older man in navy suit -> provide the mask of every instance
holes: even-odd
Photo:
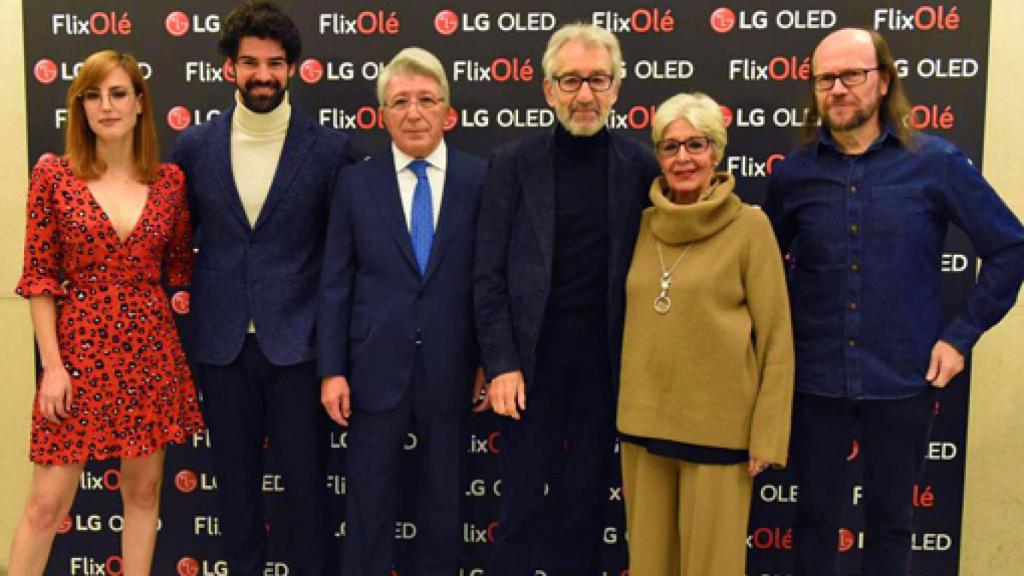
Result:
[[[320,295],[318,354],[323,404],[333,420],[349,428],[347,521],[342,573],[346,576],[378,576],[390,574],[399,482],[399,458],[407,431],[412,426],[420,439],[414,568],[411,573],[420,576],[451,576],[458,572],[461,538],[459,523],[460,483],[460,454],[464,449],[461,425],[470,406],[478,358],[473,319],[472,264],[479,195],[486,168],[482,160],[447,147],[442,136],[450,107],[449,86],[442,64],[426,50],[411,47],[398,53],[378,77],[377,90],[385,125],[392,140],[391,150],[377,158],[341,171],[330,217]]]
[[[264,573],[264,519],[261,505],[264,437],[278,448],[294,534],[293,558],[287,558],[295,574],[321,576],[325,571],[329,531],[325,469],[327,422],[320,405],[314,358],[316,299],[330,197],[339,168],[352,161],[348,137],[321,127],[289,104],[287,86],[302,49],[295,24],[273,2],[245,1],[225,18],[220,46],[237,85],[236,104],[210,123],[194,127],[181,136],[172,157],[187,175],[198,256],[192,282],[193,341],[189,348],[203,396],[203,413],[210,431],[221,506],[220,522],[227,561],[232,575],[253,576]]]
[[[604,504],[608,497],[613,451],[615,388],[617,384],[622,332],[624,283],[650,182],[658,173],[653,154],[638,143],[607,130],[604,125],[620,88],[622,58],[618,40],[604,28],[574,23],[553,34],[543,57],[545,97],[559,119],[556,128],[498,149],[492,160],[480,211],[475,270],[476,317],[484,367],[492,382],[489,395],[494,411],[505,416],[502,432],[503,506],[488,575],[533,575],[538,568],[559,576],[598,573]]]

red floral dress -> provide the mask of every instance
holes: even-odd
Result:
[[[15,292],[24,297],[47,295],[55,296],[57,337],[61,358],[71,378],[73,400],[69,417],[56,424],[45,419],[34,402],[30,460],[45,465],[81,462],[91,459],[130,458],[152,454],[170,442],[181,443],[203,427],[195,387],[178,336],[168,299],[159,281],[165,268],[171,285],[187,285],[192,267],[191,230],[182,171],[172,163],[161,165],[136,226],[122,243],[107,216],[93,197],[85,181],[75,176],[66,161],[48,153],[40,158],[32,173],[28,197],[24,269]]]

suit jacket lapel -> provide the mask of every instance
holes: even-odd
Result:
[[[244,209],[235,182],[232,170],[230,143],[230,134],[234,105],[214,121],[218,123],[212,127],[212,132],[208,150],[212,157],[211,164],[221,191],[230,210],[239,220],[243,227],[247,230],[252,230]]]
[[[638,212],[632,204],[638,200],[636,193],[637,187],[636,181],[643,176],[642,168],[636,165],[635,158],[621,142],[622,137],[610,132],[609,137],[608,188],[609,227],[610,273],[613,277],[616,272],[617,263],[621,261],[621,253],[624,249],[632,251],[633,246],[623,246],[623,239],[628,237],[626,228],[630,225]]]
[[[525,204],[533,222],[538,241],[543,257],[546,270],[551,271],[555,236],[555,224],[554,205],[555,201],[554,164],[554,130],[541,139],[537,146],[527,153],[519,172]]]
[[[447,165],[445,173],[445,179],[439,218],[432,245],[426,273],[423,279],[426,283],[438,265],[446,250],[460,230],[459,224],[467,202],[467,195],[464,189],[458,160],[459,155],[449,146],[447,156]]]
[[[316,139],[314,123],[293,107],[286,137],[269,191],[256,222],[255,229],[259,227],[268,217],[281,198],[287,195],[291,183],[304,164],[310,150]]]
[[[411,238],[401,201],[397,177],[394,167],[394,159],[389,146],[387,153],[376,160],[376,172],[373,176],[372,181],[364,184],[370,189],[369,193],[374,199],[382,220],[391,233],[397,245],[406,258],[413,271],[419,276],[419,268],[412,247]]]

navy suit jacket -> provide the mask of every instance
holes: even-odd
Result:
[[[425,276],[420,276],[402,206],[391,147],[386,155],[344,169],[339,177],[331,212],[320,291],[318,338],[319,375],[345,375],[349,382],[354,408],[376,412],[397,406],[410,384],[419,341],[422,348],[422,359],[434,408],[446,411],[466,410],[470,405],[472,384],[479,357],[473,321],[472,270],[476,218],[486,162],[449,147],[445,182],[440,212]]]
[[[192,360],[223,366],[233,362],[242,348],[250,320],[254,322],[259,345],[267,360],[282,367],[314,359],[316,298],[323,250],[323,240],[334,181],[341,166],[354,162],[348,136],[322,127],[293,106],[288,131],[269,193],[254,227],[249,224],[232,173],[230,150],[232,107],[211,122],[192,127],[179,137],[171,158],[186,174],[197,255],[191,286]]]
[[[475,314],[484,370],[489,381],[501,373],[522,370],[528,390],[532,385],[536,362],[536,349],[542,326],[547,298],[550,293],[555,235],[555,137],[554,130],[529,137],[496,150],[490,165],[479,215],[474,273]],[[633,139],[609,131],[608,191],[609,253],[607,320],[613,385],[617,386],[621,349],[625,278],[631,260],[642,211],[648,204],[649,187],[660,171],[651,151]]]

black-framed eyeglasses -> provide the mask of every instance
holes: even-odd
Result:
[[[99,89],[87,89],[80,93],[78,97],[86,104],[99,104],[105,95],[111,104],[124,102],[128,97],[137,94],[134,90],[123,87],[115,87],[105,92]]]
[[[813,76],[813,84],[816,91],[823,92],[831,90],[834,86],[837,79],[841,81],[844,86],[848,88],[864,84],[866,82],[868,73],[872,71],[876,71],[881,68],[878,66],[871,68],[866,68],[845,70],[836,74],[832,73],[827,73]]]
[[[667,139],[659,141],[655,145],[655,149],[658,155],[663,158],[670,158],[675,156],[679,153],[680,149],[685,149],[689,155],[700,155],[707,151],[713,143],[708,137],[700,136],[695,136],[682,141],[674,139]]]
[[[582,76],[574,74],[568,74],[552,77],[560,90],[569,93],[574,93],[579,91],[585,83],[589,85],[591,91],[596,92],[604,92],[611,88],[614,79],[612,75],[606,74],[594,74],[590,76]]]
[[[420,110],[428,111],[436,109],[445,100],[441,97],[436,97],[423,95],[415,98],[401,96],[397,97],[389,103],[384,106],[397,112],[403,112],[409,110],[414,105],[418,106]]]

